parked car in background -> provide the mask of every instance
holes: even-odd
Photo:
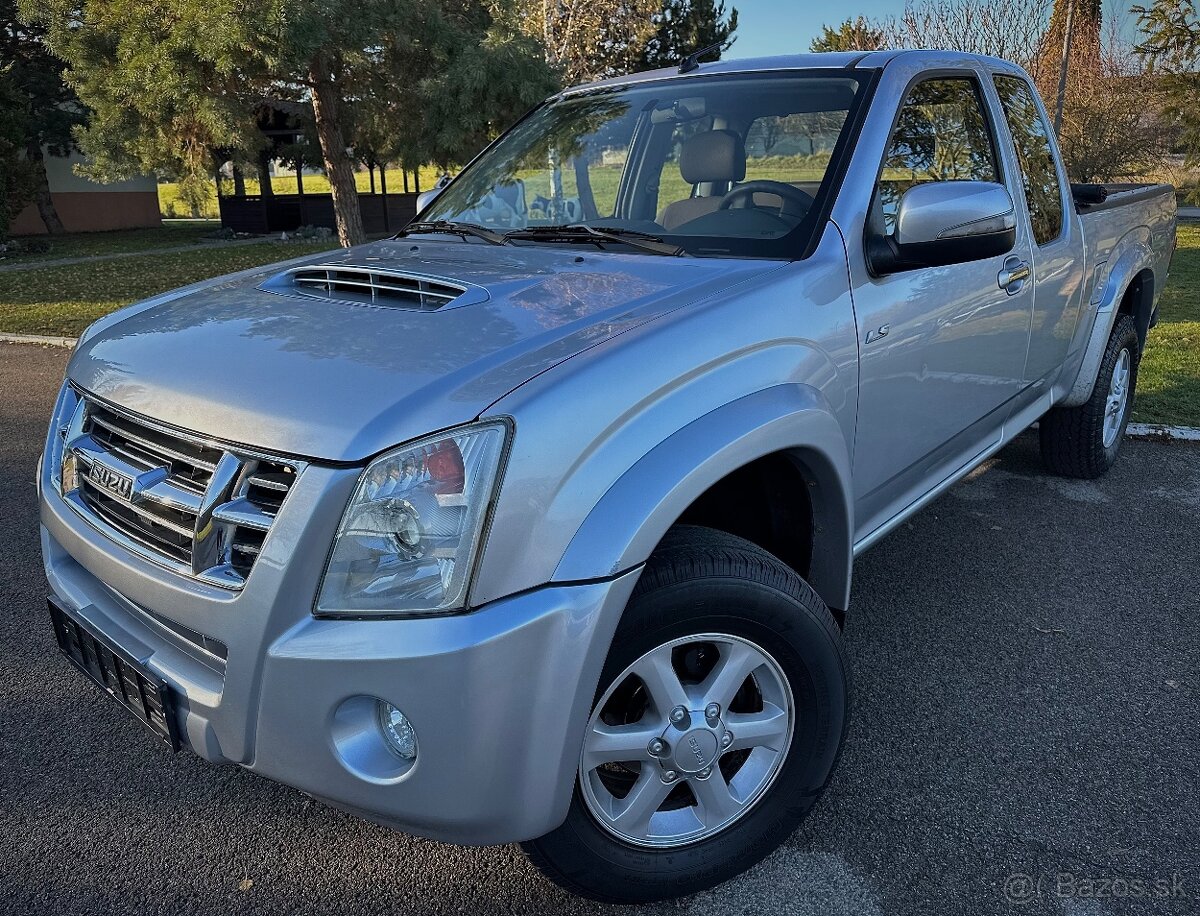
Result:
[[[1116,461],[1174,243],[1174,196],[1167,185],[1070,187],[1037,93],[1018,66],[965,53],[880,51],[725,62],[628,76],[561,92],[523,119],[436,194],[400,237],[210,281],[132,306],[99,321],[79,341],[55,410],[39,475],[43,548],[59,647],[163,740],[219,763],[235,763],[353,812],[412,833],[470,845],[521,842],[537,867],[566,888],[601,900],[639,902],[692,893],[736,875],[784,842],[830,782],[850,715],[844,636],[853,559],[1035,422],[1049,472],[1095,478]]]

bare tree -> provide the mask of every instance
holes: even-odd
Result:
[[[1115,23],[1109,23],[1102,42],[1099,0],[1074,0],[1079,4],[1064,96],[1060,144],[1070,178],[1077,181],[1103,181],[1140,176],[1163,168],[1171,141],[1162,81],[1148,73],[1133,47],[1123,40]],[[861,25],[881,30],[884,46],[955,50],[989,55],[1019,63],[1033,78],[1044,98],[1052,100],[1060,75],[1068,7],[1059,4],[1051,17],[1052,0],[908,0],[902,14]]]
[[[956,50],[999,57],[1021,64],[1036,78],[1039,55],[1052,2],[1048,0],[909,0],[902,14],[884,19],[879,25],[883,32],[885,46],[896,47]]]
[[[547,62],[560,71],[567,86],[632,70],[646,45],[657,29],[653,16],[662,10],[662,0],[515,0],[523,30],[544,42]]]
[[[853,19],[847,18],[835,28],[824,24],[821,33],[810,42],[810,50],[814,52],[829,52],[871,50],[877,50],[886,46],[886,37],[879,24],[862,16]]]
[[[1072,80],[1066,94],[1060,143],[1067,170],[1072,180],[1086,182],[1138,177],[1161,169],[1169,152],[1170,126],[1163,114],[1166,103],[1161,82],[1146,71],[1134,48],[1122,39],[1115,25],[1110,24],[1101,50],[1098,71],[1090,80]]]

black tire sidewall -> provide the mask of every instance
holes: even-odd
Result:
[[[1075,407],[1057,406],[1043,416],[1040,425],[1039,438],[1042,457],[1048,469],[1059,475],[1081,479],[1096,479],[1108,471],[1116,461],[1133,410],[1141,351],[1137,329],[1132,316],[1121,315],[1111,330],[1088,400]],[[1124,350],[1128,350],[1131,358],[1129,391],[1118,435],[1110,446],[1104,446],[1104,419],[1111,382],[1120,354]]]
[[[846,667],[837,632],[817,595],[797,578],[819,608],[763,583],[732,577],[711,577],[678,582],[636,597],[627,610],[606,661],[596,699],[600,698],[620,673],[641,655],[677,638],[706,633],[730,635],[749,640],[775,659],[786,676],[793,695],[795,722],[793,736],[782,770],[752,810],[722,832],[701,842],[669,849],[646,849],[622,841],[599,826],[585,807],[578,781],[566,823],[543,840],[555,844],[555,864],[569,877],[597,871],[598,863],[608,862],[620,884],[620,900],[652,900],[691,893],[732,877],[766,856],[788,837],[823,789],[836,763],[845,731],[849,689]]]
[[[1140,356],[1136,329],[1131,319],[1123,318],[1114,329],[1102,362],[1102,370],[1092,395],[1091,406],[1097,417],[1097,433],[1106,465],[1110,467],[1115,461],[1132,414]],[[1111,445],[1106,447],[1103,443],[1104,420],[1108,394],[1122,352],[1127,350],[1130,355],[1130,374],[1124,412],[1118,433]]]

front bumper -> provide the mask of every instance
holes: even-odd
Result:
[[[176,697],[182,742],[212,762],[232,762],[374,820],[414,833],[460,844],[506,843],[540,836],[560,825],[570,804],[582,735],[612,633],[637,578],[637,571],[606,581],[533,590],[458,616],[399,620],[336,620],[312,618],[310,609],[324,555],[357,472],[310,467],[297,483],[243,591],[227,593],[123,551],[80,517],[42,480],[42,545],[49,584],[60,601],[167,682]],[[404,711],[416,730],[419,752],[415,765],[400,774],[376,765],[380,755],[363,752],[372,737],[374,704],[361,698],[382,698]],[[346,717],[364,717],[351,740],[346,740]]]

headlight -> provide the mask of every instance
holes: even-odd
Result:
[[[79,397],[69,383],[63,383],[51,420],[44,456],[45,467],[49,469],[53,488],[60,494],[75,490],[74,459],[65,453],[66,443],[81,433],[83,415],[79,407]]]
[[[439,614],[463,609],[487,511],[496,487],[508,428],[502,421],[472,425],[405,445],[378,458],[363,473],[340,524],[317,601],[317,613],[341,616]]]

